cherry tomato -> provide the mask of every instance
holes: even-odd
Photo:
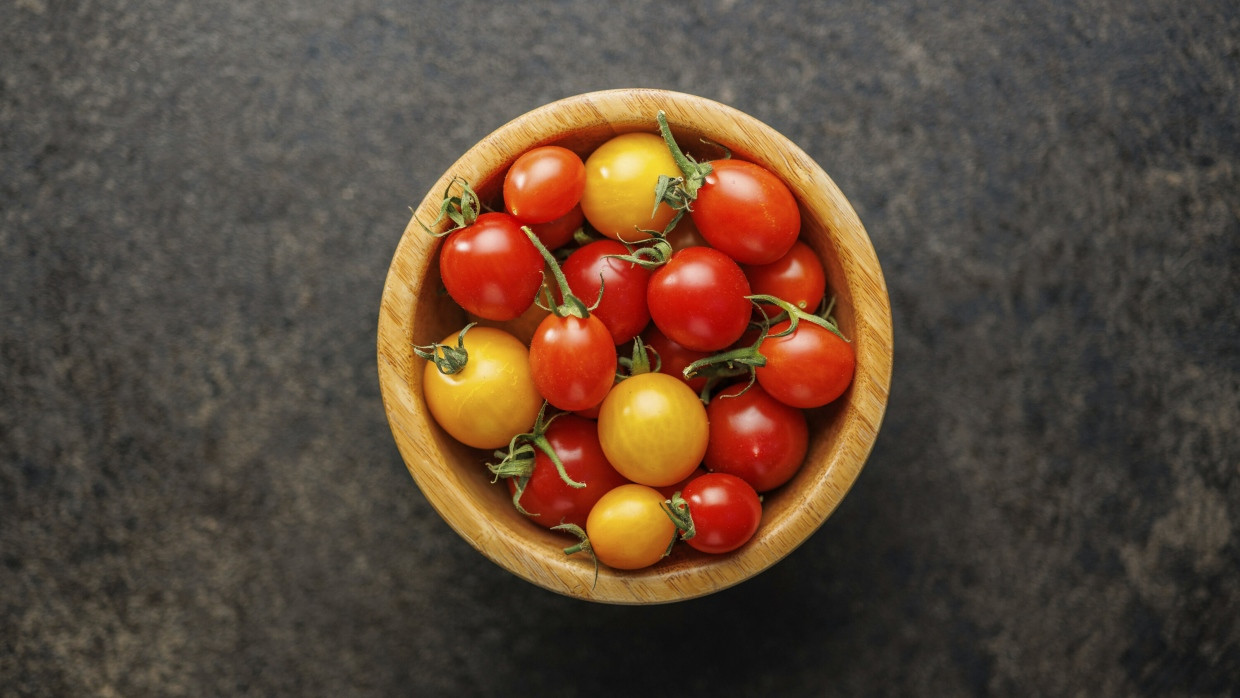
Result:
[[[666,337],[656,326],[652,325],[642,335],[645,346],[657,352],[658,356],[659,372],[673,376],[685,382],[695,393],[699,393],[706,384],[706,377],[700,376],[689,379],[684,378],[683,369],[695,361],[710,356],[709,352],[690,350]],[[655,360],[652,356],[652,366]]]
[[[770,295],[789,302],[808,312],[814,312],[822,302],[826,286],[825,272],[817,256],[810,247],[798,240],[784,256],[769,264],[743,267],[754,294]],[[769,316],[777,315],[780,311],[772,306],[762,306]]]
[[[622,380],[610,390],[600,409],[598,420],[600,441],[607,458],[621,474],[634,482],[655,487],[673,484],[685,478],[699,465],[706,450],[709,433],[706,410],[696,394],[684,383],[663,373],[642,373]]]
[[[644,568],[657,563],[666,553],[676,536],[677,528],[663,508],[665,498],[657,491],[641,484],[624,484],[605,493],[591,510],[585,528],[593,551],[599,562],[615,569],[628,570]]]
[[[534,224],[529,226],[547,250],[555,250],[565,245],[572,240],[576,231],[582,228],[585,219],[579,203],[566,214],[549,222]]]
[[[784,321],[773,326],[768,337],[761,344],[759,350],[766,358],[766,365],[756,369],[757,380],[770,395],[784,404],[802,408],[811,408],[828,404],[842,395],[851,382],[855,367],[855,352],[851,344],[832,332],[816,324],[802,320],[791,334],[780,337],[774,336],[787,329],[789,322]]]
[[[549,222],[567,214],[579,202],[586,180],[584,163],[576,153],[559,146],[541,146],[525,152],[513,163],[505,177],[503,188],[503,197],[507,211],[521,221],[528,224]]]
[[[542,405],[542,398],[535,387],[530,371],[526,347],[512,335],[497,329],[474,326],[466,332],[463,342],[468,358],[463,369],[451,375],[442,374],[433,362],[427,361],[423,374],[423,390],[429,411],[437,423],[455,439],[474,448],[494,449],[506,446],[513,436],[530,430]],[[455,332],[440,343],[455,346],[458,338]]]
[[[746,297],[751,290],[742,270],[733,260],[718,250],[708,247],[690,247],[675,252],[669,261],[654,272],[648,285],[647,300],[652,320],[666,336],[684,347],[698,351],[713,352],[726,348],[742,336],[751,315],[752,304]]]
[[[662,139],[651,133],[627,133],[614,137],[596,149],[585,161],[586,181],[581,198],[582,208],[589,223],[604,236],[621,241],[633,242],[649,238],[638,229],[662,232],[675,215],[675,211],[665,203],[660,203],[657,212],[654,205],[654,194],[660,175],[679,177],[680,171]]]
[[[482,318],[499,321],[510,320],[520,315],[530,307],[543,281],[544,260],[514,217],[506,213],[481,214],[474,223],[447,236],[440,251],[439,267],[442,280],[450,296],[467,311]]]
[[[545,437],[571,479],[586,484],[580,489],[566,484],[548,455],[537,448],[534,467],[518,500],[521,508],[528,512],[534,522],[549,528],[562,523],[570,523],[584,527],[591,508],[608,491],[627,482],[607,461],[599,442],[596,424],[590,420],[569,414],[556,417],[546,429]],[[520,478],[511,476],[508,481],[510,492],[516,494]]]
[[[795,197],[789,189],[776,175],[754,163],[732,159],[710,161],[712,170],[699,190],[691,211],[694,222],[703,237],[713,246],[742,264],[768,264],[783,256],[797,239],[800,231],[800,214]]]
[[[808,448],[808,430],[806,418],[801,410],[779,402],[756,384],[745,389],[745,382],[729,387],[715,395],[707,409],[710,425],[710,442],[704,459],[707,470],[735,475],[746,481],[758,492],[767,492],[787,482],[802,465]]]
[[[752,486],[743,479],[724,473],[709,473],[690,480],[681,493],[682,498],[686,501],[696,534],[686,540],[690,547],[705,553],[720,554],[734,551],[749,541],[757,530],[761,519],[762,507],[758,494]]]
[[[572,253],[561,267],[573,294],[587,303],[593,304],[602,288],[602,296],[597,306],[591,313],[599,318],[611,333],[614,344],[621,344],[630,340],[645,328],[651,318],[646,304],[646,291],[651,272],[640,265],[608,257],[612,255],[627,255],[629,250],[621,243],[613,240],[600,240],[585,245]]]
[[[539,392],[551,405],[566,411],[584,410],[599,404],[607,395],[614,381],[617,364],[617,356],[610,332],[597,316],[591,315],[584,319],[572,316],[562,317],[552,314],[546,317],[535,331],[530,347],[529,362],[534,382]]]

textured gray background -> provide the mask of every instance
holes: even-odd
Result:
[[[1240,328],[1240,6],[1175,0],[711,3],[459,3],[434,7],[374,0],[132,2],[2,1],[0,42],[0,695],[590,695],[678,689],[685,695],[1234,695],[1240,679]],[[665,87],[713,98],[754,114],[795,140],[831,174],[857,208],[882,261],[893,303],[897,353],[889,413],[869,464],[849,497],[812,540],[763,576],[707,599],[650,609],[587,605],[529,586],[484,560],[440,521],[406,474],[381,411],[374,356],[377,309],[386,267],[413,205],[461,152],[498,125],[560,96],[623,86]]]

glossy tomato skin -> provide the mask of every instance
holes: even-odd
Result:
[[[701,462],[706,451],[709,432],[706,410],[696,394],[681,381],[662,373],[642,373],[622,380],[610,390],[600,409],[598,419],[600,441],[607,458],[621,474],[634,482],[655,487],[671,485],[687,477]]]
[[[581,198],[582,208],[590,225],[606,237],[626,242],[634,242],[648,238],[649,234],[638,230],[663,231],[675,215],[675,211],[664,202],[655,211],[654,194],[660,175],[679,177],[680,172],[664,141],[654,134],[634,132],[613,137],[590,154],[585,163],[586,183]]]
[[[530,344],[529,361],[534,382],[540,394],[554,407],[567,411],[585,410],[599,404],[607,395],[614,381],[617,364],[617,354],[609,331],[597,316],[591,315],[584,319],[571,316],[561,317],[553,314],[547,316],[536,329]]]
[[[789,322],[784,321],[773,326],[768,337],[761,344],[759,350],[766,358],[766,364],[756,370],[757,381],[773,397],[787,405],[802,408],[811,408],[825,405],[840,397],[851,383],[855,367],[855,352],[851,344],[825,328],[807,321],[800,321],[795,332],[782,337],[774,336],[787,329]]]
[[[762,514],[761,502],[757,492],[751,485],[742,479],[726,473],[708,473],[690,480],[680,494],[687,504],[695,529],[695,535],[685,541],[691,547],[707,554],[721,554],[734,551],[749,541],[758,529]]]
[[[643,485],[630,483],[615,488],[604,494],[591,510],[585,528],[593,550],[599,562],[611,568],[625,570],[640,569],[654,564],[663,557],[675,538],[677,529],[663,508],[665,497],[655,489]]]
[[[535,523],[549,528],[562,523],[569,523],[584,527],[591,508],[608,491],[627,482],[607,461],[599,442],[596,423],[569,413],[555,418],[545,431],[545,438],[560,460],[570,478],[575,481],[585,483],[585,487],[575,488],[565,483],[549,456],[541,450],[536,449],[535,464],[519,500],[521,506]],[[509,492],[515,494],[518,478],[508,478]]]
[[[481,214],[474,223],[446,236],[439,254],[439,267],[442,280],[450,296],[467,311],[481,318],[498,321],[512,320],[531,306],[543,281],[544,260],[514,217],[506,213],[496,212]]]
[[[812,314],[821,303],[825,295],[826,283],[825,272],[819,258],[807,244],[798,240],[786,254],[774,262],[764,265],[750,265],[742,267],[749,281],[753,294],[771,295],[786,301]],[[780,313],[778,308],[767,305],[769,317]]]
[[[657,362],[653,355],[651,359],[652,368],[658,363],[658,372],[673,376],[684,382],[696,393],[700,393],[708,380],[703,376],[686,379],[682,371],[693,362],[710,356],[709,352],[691,350],[666,337],[653,323],[642,334],[643,341],[648,348],[657,352]]]
[[[584,164],[577,154],[563,147],[550,145],[534,148],[524,153],[513,163],[505,177],[503,188],[503,195],[505,206],[509,213],[526,224],[546,223],[565,215],[578,203],[584,189],[586,176]]]
[[[646,301],[646,292],[651,272],[640,265],[608,257],[614,255],[628,255],[628,250],[622,243],[612,240],[600,240],[588,244],[573,252],[561,267],[573,295],[592,305],[598,300],[598,305],[590,312],[601,320],[611,333],[614,344],[621,344],[630,340],[645,328],[650,319]],[[600,287],[603,292],[599,300]]]
[[[579,203],[564,215],[549,222],[534,224],[529,226],[547,250],[555,250],[569,243],[577,230],[582,229],[585,219]]]
[[[714,352],[724,349],[741,337],[750,321],[752,303],[745,297],[750,294],[749,284],[741,268],[728,256],[710,247],[689,247],[675,252],[669,261],[654,272],[647,289],[647,302],[652,320],[662,333],[680,345],[695,351]]]
[[[768,264],[778,259],[788,251],[799,236],[801,220],[795,197],[789,189],[776,175],[754,163],[732,159],[711,161],[712,170],[699,190],[691,214],[700,233],[711,245],[743,264]]]
[[[746,384],[740,383],[723,390],[712,399],[707,409],[710,422],[710,442],[704,461],[707,469],[713,472],[726,473],[739,477],[759,492],[769,491],[787,482],[802,465],[808,448],[808,430],[806,418],[801,410],[782,403],[772,397],[759,385],[753,385],[742,392]]]
[[[526,432],[532,427],[542,404],[542,398],[535,387],[529,367],[527,349],[518,339],[501,330],[485,327],[473,327],[466,332],[463,344],[469,355],[465,367],[454,375],[441,374],[433,362],[427,361],[423,373],[423,393],[432,417],[452,437],[469,446],[485,449],[494,449],[506,446],[513,436]],[[442,340],[441,344],[455,346],[458,338],[456,332]]]

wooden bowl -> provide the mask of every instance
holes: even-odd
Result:
[[[378,327],[378,368],[382,397],[394,438],[411,475],[427,499],[454,530],[489,559],[523,579],[558,593],[592,601],[622,604],[654,604],[699,597],[735,585],[767,569],[793,551],[821,526],[855,482],[874,444],[886,405],[892,368],[892,329],[888,294],[875,251],[854,210],[829,176],[793,143],[753,117],[705,98],[651,89],[623,89],[579,95],[538,108],[506,124],[471,148],[433,185],[409,222],[394,254],[382,296]],[[735,157],[759,163],[783,178],[798,198],[803,220],[802,237],[823,260],[840,330],[853,341],[857,362],[852,387],[836,402],[809,413],[811,438],[806,462],[791,482],[765,495],[762,525],[753,540],[734,553],[718,556],[702,555],[683,544],[655,566],[634,572],[601,568],[595,585],[593,563],[584,555],[566,556],[561,549],[574,540],[529,522],[513,508],[506,486],[492,483],[485,464],[491,455],[456,443],[431,419],[421,393],[423,362],[410,347],[437,341],[462,327],[467,317],[449,298],[440,294],[436,258],[439,241],[423,232],[417,219],[429,225],[436,219],[442,194],[453,176],[470,181],[484,200],[497,198],[506,169],[520,154],[535,146],[558,143],[584,156],[615,134],[634,131],[656,132],[655,115],[662,108],[679,143],[692,152],[702,137],[730,148]]]

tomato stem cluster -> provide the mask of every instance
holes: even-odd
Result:
[[[671,177],[661,174],[656,185],[655,200],[655,210],[660,203],[666,203],[677,211],[677,215],[667,226],[665,233],[671,230],[685,212],[691,209],[700,189],[713,169],[709,162],[699,163],[684,153],[673,137],[664,111],[660,110],[656,117],[660,133],[667,145],[673,159],[682,173],[681,177]]]
[[[622,370],[617,370],[617,380],[622,380],[626,378],[646,373],[657,372],[661,369],[661,359],[654,347],[647,347],[641,337],[637,335],[633,341],[631,356],[627,357],[618,357],[618,363]],[[651,363],[650,352],[654,352],[655,362]]]
[[[566,277],[554,256],[541,242],[533,231],[527,226],[523,226],[523,230],[545,261],[557,286],[561,300],[559,304],[548,303],[546,309],[560,317],[574,316],[583,319],[588,318],[592,308],[586,304],[572,292]],[[599,298],[595,303],[595,308],[602,295],[600,287]]]
[[[624,243],[630,254],[625,255],[606,255],[606,258],[615,259],[637,265],[648,270],[652,270],[664,265],[671,257],[674,251],[670,243],[656,233],[645,246],[638,246],[628,243]]]
[[[696,527],[688,503],[678,490],[664,504],[664,510],[675,525],[679,534],[679,540],[686,541],[696,536]]]
[[[733,349],[697,360],[685,367],[683,374],[686,378],[706,375],[708,382],[701,392],[703,401],[708,401],[711,390],[722,379],[749,374],[749,385],[753,384],[757,369],[766,365],[767,358],[761,351],[762,342],[771,337],[780,337],[793,334],[801,321],[806,321],[824,328],[848,342],[830,315],[836,299],[832,298],[821,315],[811,313],[785,300],[767,294],[753,294],[745,297],[756,305],[761,304],[773,305],[781,309],[781,313],[772,318],[763,313],[759,335],[753,344]],[[789,320],[789,326],[774,334],[770,333],[770,326],[785,319]]]
[[[546,431],[553,421],[564,413],[557,413],[547,416],[547,403],[544,403],[530,432],[516,435],[511,439],[507,451],[497,451],[495,456],[502,459],[497,463],[486,465],[497,480],[501,478],[516,478],[513,504],[522,514],[531,515],[520,505],[520,499],[533,472],[536,458],[535,449],[541,451],[550,459],[564,483],[569,486],[578,489],[586,487],[586,483],[573,480],[568,474],[560,458],[546,437]]]
[[[436,237],[442,237],[470,225],[476,220],[482,209],[482,204],[478,196],[467,180],[458,176],[452,178],[445,189],[438,216],[430,226],[437,226],[446,218],[452,221],[454,226],[438,233],[420,221],[419,223],[425,232]],[[451,190],[459,181],[461,188],[461,193],[457,196],[451,196]]]
[[[419,357],[433,362],[441,373],[445,375],[452,375],[460,372],[466,366],[468,359],[468,353],[464,346],[465,333],[477,324],[471,322],[464,327],[458,335],[456,346],[434,343],[427,345],[415,345],[412,350]]]

